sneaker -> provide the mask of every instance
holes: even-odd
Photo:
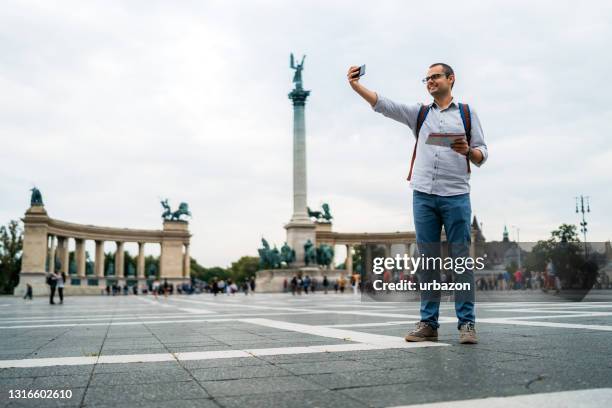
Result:
[[[460,344],[477,344],[478,342],[475,329],[475,325],[472,323],[467,323],[461,325],[459,329],[459,340]]]
[[[437,341],[438,337],[437,329],[435,329],[428,324],[424,322],[417,322],[415,329],[414,329],[406,335],[405,340],[408,342]]]

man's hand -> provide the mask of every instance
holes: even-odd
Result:
[[[359,83],[359,75],[358,77],[359,67],[357,66],[351,66],[348,71],[347,78],[351,87],[355,91],[361,96],[373,107],[377,103],[378,97],[376,93],[368,89]]]
[[[467,156],[469,150],[469,146],[466,139],[464,138],[459,140],[458,140],[451,144],[451,148],[456,152],[465,156]]]
[[[360,67],[356,66],[351,66],[348,71],[347,76],[349,83],[352,88],[356,90],[356,85],[357,87],[360,78],[358,75]]]

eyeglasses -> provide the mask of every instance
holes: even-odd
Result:
[[[436,73],[422,79],[422,81],[425,85],[429,80],[436,80],[442,77],[443,76],[447,76],[446,74]]]

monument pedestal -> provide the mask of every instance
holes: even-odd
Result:
[[[27,284],[32,286],[34,296],[48,296],[49,292],[49,287],[46,283],[46,270],[48,237],[47,239],[49,218],[43,205],[33,205],[25,212],[24,225],[23,257],[18,286],[14,290],[14,296],[25,296]]]
[[[304,245],[309,239],[316,247],[316,225],[307,219],[303,221],[291,221],[284,227],[287,231],[287,243],[295,252],[296,258],[294,264],[297,268],[305,265],[305,260]]]
[[[183,235],[188,231],[188,223],[185,221],[175,221],[165,220],[163,224],[163,229],[166,234],[161,244],[160,269],[160,280],[166,279],[170,282],[182,281],[184,277],[185,259],[186,254],[183,249],[185,244],[184,243]]]

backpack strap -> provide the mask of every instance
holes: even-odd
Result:
[[[410,182],[411,178],[414,164],[416,156],[419,134],[423,124],[425,121],[430,109],[431,105],[422,105],[418,113],[416,126],[415,130],[415,134],[416,138],[414,147],[411,161],[409,174],[407,178]]]
[[[468,147],[471,143],[471,115],[469,105],[460,103],[458,105],[466,136],[468,145]],[[469,174],[471,172],[470,165],[470,161],[468,157],[466,157],[467,165],[467,170]]]

